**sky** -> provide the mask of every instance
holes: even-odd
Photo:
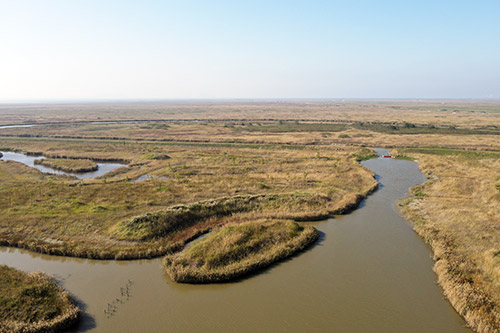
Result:
[[[0,102],[48,100],[276,98],[500,98],[500,0],[371,1],[306,1],[282,0],[252,1],[136,0],[0,0]]]

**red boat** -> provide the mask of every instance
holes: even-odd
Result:
[[[382,155],[383,158],[392,158],[392,156],[390,155]]]

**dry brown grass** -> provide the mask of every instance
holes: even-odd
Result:
[[[420,167],[429,179],[424,185],[413,188],[413,198],[402,202],[403,213],[413,222],[415,230],[430,244],[434,251],[435,269],[446,296],[471,327],[480,332],[491,332],[500,330],[500,171],[500,154],[482,153],[471,151],[431,150],[426,154],[418,154],[409,149],[403,153],[418,158]]]

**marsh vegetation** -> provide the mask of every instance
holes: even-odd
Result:
[[[0,332],[48,332],[57,331],[69,328],[77,321],[79,314],[78,308],[73,304],[68,293],[66,292],[47,276],[41,273],[32,273],[28,274],[3,265],[0,265]]]

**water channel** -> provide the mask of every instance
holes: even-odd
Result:
[[[0,126],[0,129],[15,128],[26,128],[36,126],[32,124],[28,124],[26,125],[4,125]]]
[[[174,283],[162,273],[161,259],[132,261],[100,261],[48,256],[10,248],[0,248],[0,262],[26,271],[42,271],[55,276],[79,301],[86,311],[77,331],[114,332],[246,332],[265,331],[300,332],[309,331],[332,332],[470,332],[461,318],[443,297],[433,272],[430,251],[396,210],[394,204],[396,200],[407,195],[408,187],[426,181],[414,162],[379,158],[362,163],[376,173],[381,188],[362,203],[361,207],[350,214],[314,224],[321,233],[320,241],[307,251],[248,278],[232,283],[209,285],[187,285]],[[112,315],[104,313],[109,303],[115,310]],[[128,286],[129,298],[122,296],[123,291]],[[378,154],[387,152],[379,149]]]
[[[103,175],[117,168],[121,167],[126,166],[125,164],[113,163],[98,163],[98,170],[89,172],[79,173],[70,173],[58,170],[53,169],[45,166],[33,163],[36,160],[46,158],[42,156],[29,156],[22,153],[10,152],[1,152],[3,155],[0,160],[7,160],[16,161],[37,169],[44,173],[57,174],[73,176],[79,179],[86,179],[95,178]]]

